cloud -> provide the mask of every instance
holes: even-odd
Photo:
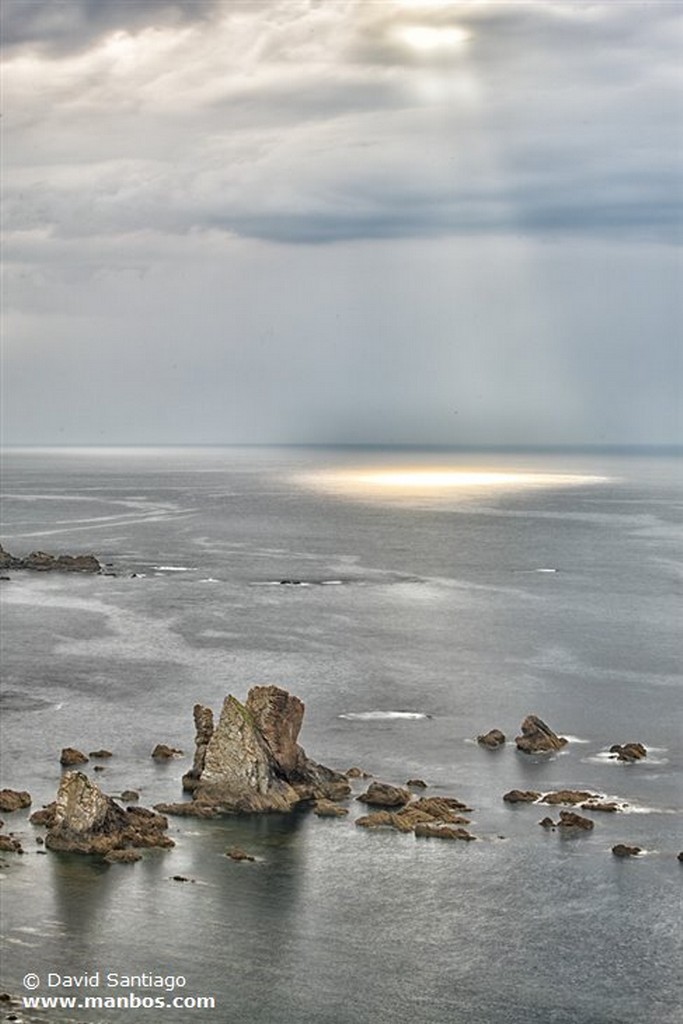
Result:
[[[344,0],[248,3],[66,3],[11,4],[8,15],[10,54],[5,71],[9,159],[5,185],[10,227],[19,230],[41,227],[63,236],[125,234],[135,227],[167,233],[213,230],[283,243],[327,243],[354,238],[399,238],[484,233],[582,234],[678,240],[680,228],[679,72],[675,20],[668,5],[452,3],[439,5],[369,4]],[[436,33],[434,47],[411,46],[400,31],[413,27]]]

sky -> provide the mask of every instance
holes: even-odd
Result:
[[[683,176],[683,8],[676,2],[533,0],[3,0],[3,198],[2,435],[3,444],[265,444],[584,445],[683,443],[683,304],[680,207]]]

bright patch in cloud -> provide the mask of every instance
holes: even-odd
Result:
[[[463,47],[471,36],[465,30],[456,26],[444,27],[421,25],[407,25],[396,29],[396,34],[402,41],[415,50],[427,52],[448,49],[459,49]]]

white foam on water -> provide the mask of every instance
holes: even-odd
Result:
[[[335,579],[331,579],[333,580],[323,580],[321,581],[321,585],[342,585],[343,581],[341,580]]]
[[[587,744],[591,742],[591,740],[568,734],[563,734],[565,739],[567,739],[569,743],[583,744]]]
[[[153,566],[157,571],[170,572],[181,572],[194,571],[194,567],[172,566]]]
[[[200,580],[199,581],[199,582],[206,583],[215,583],[220,582],[219,580],[215,578],[210,577],[208,578],[204,578]]]
[[[405,720],[417,720],[430,718],[431,716],[425,713],[406,711],[369,711],[365,712],[352,712],[340,714],[338,717],[343,719],[369,721],[394,720],[394,719]]]

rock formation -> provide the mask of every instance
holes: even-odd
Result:
[[[67,772],[62,778],[45,840],[47,848],[58,851],[105,855],[115,850],[144,847],[169,847],[175,844],[165,833],[169,823],[163,816],[145,808],[123,808],[104,793],[81,772]]]
[[[183,756],[183,751],[179,749],[171,747],[166,744],[158,743],[156,745],[151,753],[151,757],[156,760],[167,760],[177,756]]]
[[[477,742],[481,745],[486,747],[489,749],[497,749],[505,745],[506,739],[505,734],[500,730],[495,728],[490,730],[485,734],[479,735],[477,738]]]
[[[643,759],[647,757],[647,751],[645,746],[639,742],[631,741],[624,744],[615,744],[610,747],[610,754],[615,755],[617,760],[629,763]]]
[[[521,726],[521,735],[515,738],[515,742],[518,749],[526,753],[540,753],[560,750],[569,743],[566,738],[557,736],[546,723],[533,714],[525,718]]]
[[[89,758],[82,752],[72,747],[67,747],[62,749],[60,756],[60,763],[62,766],[69,767],[80,764],[84,764],[88,762]]]
[[[100,564],[93,554],[81,555],[61,555],[57,556],[41,551],[32,552],[24,558],[18,558],[5,551],[0,544],[0,570],[20,570],[25,569],[39,571],[91,572],[98,573],[103,570]]]
[[[0,791],[0,810],[4,812],[11,812],[31,806],[32,800],[30,794],[26,791],[17,791],[9,789],[4,789]]]
[[[469,820],[459,812],[470,810],[465,804],[453,797],[430,797],[416,799],[398,811],[380,810],[356,819],[356,826],[370,829],[388,827],[400,832],[413,832],[418,836],[418,828],[427,827],[419,833],[424,837],[433,836],[444,838],[474,838],[462,829],[452,829],[453,826],[469,825]],[[459,834],[450,835],[441,829],[452,831]]]
[[[372,806],[387,807],[394,807],[404,805],[410,801],[411,795],[409,791],[401,787],[397,787],[381,782],[372,782],[369,786],[366,792],[358,796],[357,800]]]
[[[215,727],[210,709],[195,705],[196,748],[193,766],[183,779],[183,788],[192,793],[193,801],[178,805],[159,805],[166,811],[201,816],[218,812],[251,812],[290,811],[303,801],[344,799],[351,792],[346,776],[310,760],[297,742],[305,710],[304,705],[298,698],[275,686],[260,686],[251,689],[244,705],[231,694],[225,699],[219,720]]]
[[[594,828],[594,823],[592,820],[579,815],[574,812],[566,811],[560,811],[557,827],[564,830],[572,830],[589,831]]]
[[[641,847],[622,844],[617,844],[611,848],[613,855],[620,858],[624,858],[636,856],[642,852]]]
[[[514,804],[517,803],[532,803],[540,799],[542,793],[535,791],[523,791],[515,789],[503,794],[503,801]]]

